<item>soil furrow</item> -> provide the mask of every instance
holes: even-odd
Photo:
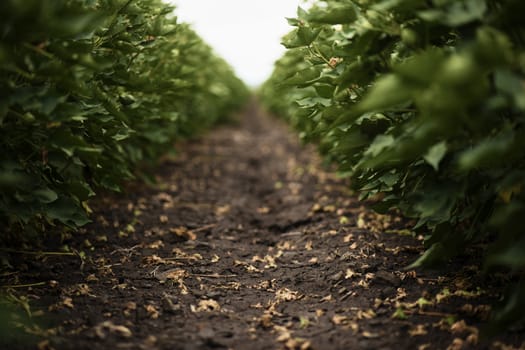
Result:
[[[422,252],[421,238],[412,234],[406,221],[392,214],[382,215],[374,214],[348,190],[348,184],[323,168],[314,150],[300,145],[296,136],[279,121],[266,116],[254,103],[237,124],[225,126],[201,138],[177,144],[178,155],[164,159],[156,172],[157,184],[148,186],[140,183],[129,184],[122,195],[105,195],[93,205],[95,222],[64,242],[88,255],[81,265],[78,259],[55,257],[33,261],[21,277],[36,280],[43,277],[56,282],[31,290],[34,308],[43,310],[51,329],[46,336],[54,349],[341,349],[469,349],[500,348],[497,342],[519,346],[524,340],[522,328],[510,330],[498,339],[482,340],[479,331],[489,312],[489,304],[499,296],[498,281],[483,279],[477,267],[458,259],[438,270],[412,271],[403,270]]]

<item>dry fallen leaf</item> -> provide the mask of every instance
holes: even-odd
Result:
[[[276,294],[276,299],[279,301],[292,301],[300,299],[302,296],[297,291],[293,291],[286,288],[282,288],[278,290],[277,290],[275,294]]]
[[[220,206],[216,207],[215,212],[216,215],[218,216],[222,216],[230,212],[231,208],[231,206],[229,205],[223,205],[225,206]]]
[[[341,325],[346,324],[348,323],[350,319],[346,316],[340,315],[334,315],[331,320],[335,325]]]
[[[363,337],[372,339],[373,338],[379,338],[380,336],[380,334],[378,333],[374,333],[366,331],[365,330],[362,334]]]
[[[73,302],[72,298],[68,297],[67,297],[63,299],[62,304],[62,305],[72,309],[74,308]]]
[[[250,264],[239,260],[235,260],[234,264],[236,265],[234,266],[243,266],[246,270],[248,272],[254,273],[258,273],[262,272],[261,270]]]
[[[305,244],[305,248],[307,251],[311,251],[313,248],[313,243],[311,240],[309,241]]]
[[[165,282],[166,280],[181,281],[186,277],[188,276],[187,272],[185,270],[181,269],[171,269],[160,273],[156,273],[155,276],[159,281]]]
[[[269,328],[273,326],[272,319],[273,318],[271,314],[270,313],[266,313],[262,315],[260,319],[260,324],[261,324],[263,328]]]
[[[354,239],[354,235],[353,234],[349,234],[347,235],[343,238],[343,242],[346,243],[348,243]]]
[[[129,328],[128,328],[124,326],[118,325],[113,324],[111,321],[105,321],[95,326],[94,330],[96,335],[101,339],[105,339],[107,337],[107,333],[114,333],[125,338],[128,338],[132,336],[132,333]]]
[[[197,308],[192,307],[192,311],[195,312],[207,312],[220,311],[221,308],[218,302],[212,299],[206,299],[208,300],[203,300],[199,301]]]
[[[357,317],[359,320],[364,319],[371,319],[376,317],[376,316],[375,312],[371,309],[367,309],[369,310],[358,310],[357,313]]]
[[[157,319],[159,316],[159,312],[155,306],[150,304],[144,307],[151,319]]]
[[[278,336],[276,340],[278,342],[285,342],[292,338],[292,336],[290,330],[285,327],[276,325],[273,326],[273,327],[276,332],[278,333]]]
[[[307,261],[311,264],[317,264],[319,260],[317,257],[313,257]]]
[[[137,304],[134,302],[129,301],[125,306],[125,310],[124,308],[123,312],[125,316],[130,316],[134,310],[135,311],[137,308]]]
[[[447,347],[447,350],[462,350],[463,348],[464,342],[463,340],[459,338],[455,338],[451,344]]]
[[[354,271],[350,269],[348,269],[346,270],[345,279],[350,279],[354,277],[355,276],[360,276],[361,274]]]
[[[183,238],[187,240],[193,241],[197,239],[197,237],[195,233],[187,228],[180,226],[182,227],[171,228],[168,230],[172,233],[173,233],[179,237]]]
[[[420,336],[428,334],[428,332],[425,327],[426,326],[421,324],[417,325],[408,331],[409,335],[412,337],[416,336]]]
[[[330,295],[332,294],[328,295],[322,298],[321,301],[322,302],[332,301],[333,299],[332,295]]]
[[[164,247],[164,245],[163,241],[159,240],[156,241],[146,246],[147,248],[154,249],[159,249],[163,247]]]
[[[257,209],[257,212],[260,214],[268,214],[270,212],[270,208],[266,207],[261,207]]]
[[[96,282],[100,280],[96,277],[96,275],[95,274],[91,274],[86,277],[86,282]]]

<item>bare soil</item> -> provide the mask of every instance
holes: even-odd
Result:
[[[523,328],[509,329],[497,338],[483,339],[484,328],[491,306],[501,295],[501,278],[483,277],[475,257],[460,257],[436,270],[409,270],[405,269],[423,252],[422,237],[412,234],[410,222],[394,214],[377,215],[349,189],[348,183],[323,166],[314,149],[302,146],[297,136],[278,120],[267,116],[253,103],[236,124],[223,126],[201,138],[176,145],[178,155],[164,158],[155,172],[157,184],[132,183],[119,195],[102,195],[92,204],[94,222],[78,233],[64,237],[62,243],[84,254],[68,256],[8,253],[13,271],[3,276],[3,284],[44,284],[12,289],[15,296],[26,297],[35,321],[41,325],[25,330],[37,335],[34,345],[7,338],[0,341],[0,348],[9,349],[225,349],[508,349],[525,348],[525,333]]]

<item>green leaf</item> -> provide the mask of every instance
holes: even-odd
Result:
[[[482,19],[487,10],[487,5],[485,0],[459,0],[455,1],[451,1],[447,7],[447,5],[440,9],[434,9],[422,11],[419,12],[419,17],[426,21],[433,22],[438,22],[450,26],[455,27],[467,24],[474,21]]]
[[[435,243],[428,249],[413,263],[406,268],[407,270],[417,268],[423,266],[432,266],[443,261],[443,260],[446,255],[447,250],[442,243]]]
[[[390,147],[395,143],[395,138],[391,135],[378,135],[374,140],[368,149],[366,150],[365,155],[374,157],[379,155],[386,149]]]
[[[364,97],[363,101],[358,104],[357,109],[363,113],[365,112],[381,110],[398,105],[407,101],[411,98],[411,91],[397,75],[389,74],[378,79],[366,96]]]
[[[301,26],[283,37],[281,44],[289,49],[292,48],[304,47],[310,45],[316,38],[319,34],[321,30],[309,27]]]
[[[446,154],[447,152],[447,144],[444,140],[443,142],[438,143],[431,147],[428,151],[424,157],[425,161],[433,167],[436,171],[439,170],[439,164]]]
[[[57,193],[48,188],[41,188],[34,191],[33,190],[33,194],[38,201],[42,203],[51,203],[57,200],[58,196]]]
[[[523,111],[525,111],[525,86],[523,78],[519,75],[514,73],[509,70],[500,69],[495,72],[495,82],[496,88],[503,92],[512,98],[515,105],[517,107]]]
[[[460,170],[465,171],[469,171],[478,168],[483,168],[491,165],[492,164],[497,164],[505,161],[509,151],[514,143],[514,133],[511,131],[507,131],[495,137],[484,139],[472,148],[465,151],[460,154],[458,162]]]
[[[84,225],[90,222],[83,210],[75,203],[71,199],[65,198],[61,198],[48,205],[45,212],[46,216],[53,220],[57,220],[66,225],[74,227],[79,227]]]
[[[502,266],[518,270],[525,268],[525,239],[521,239],[520,241],[509,241],[504,248],[500,248],[496,251],[489,255],[486,262],[489,266]]]
[[[357,14],[355,9],[353,5],[347,4],[336,4],[323,8],[314,8],[310,10],[307,16],[307,20],[313,23],[332,24],[348,24],[354,22],[357,18]]]

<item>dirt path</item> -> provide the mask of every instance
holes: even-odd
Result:
[[[49,257],[31,260],[18,277],[24,283],[47,281],[45,286],[30,288],[27,292],[34,314],[43,314],[50,327],[40,348],[71,349],[439,349],[503,349],[497,342],[518,346],[525,340],[523,330],[509,330],[501,339],[484,342],[478,336],[479,326],[488,313],[488,304],[497,297],[497,281],[482,280],[475,265],[463,266],[460,259],[444,271],[403,271],[405,267],[421,253],[421,241],[409,235],[399,217],[374,215],[348,191],[346,183],[323,171],[315,152],[301,146],[283,124],[264,115],[253,104],[239,125],[225,126],[203,138],[179,145],[180,154],[163,162],[157,173],[159,186],[130,185],[125,194],[105,197],[93,205],[95,222],[77,235],[66,240],[71,247],[88,252],[82,265],[77,257]],[[11,344],[9,348],[21,348],[25,346]]]

